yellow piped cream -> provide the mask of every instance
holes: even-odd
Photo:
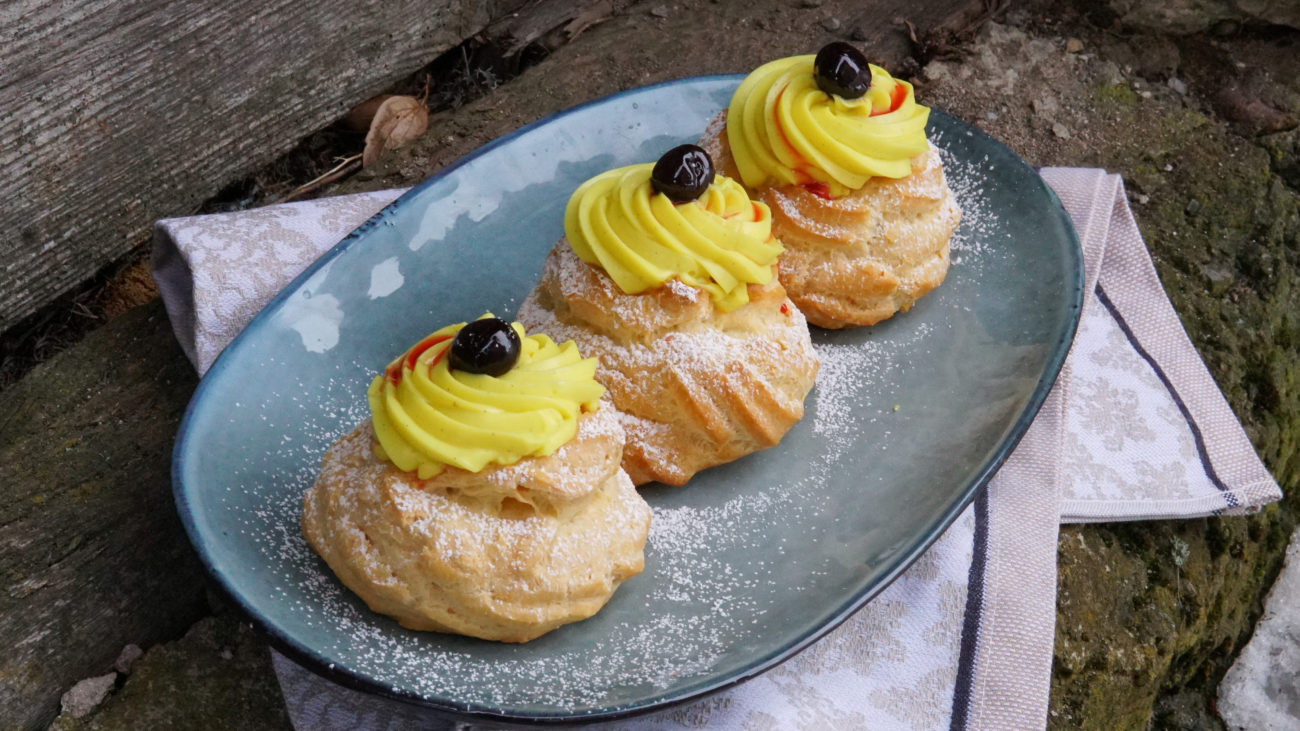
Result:
[[[773,60],[749,74],[734,93],[728,111],[726,136],[743,183],[751,189],[767,185],[794,185],[823,184],[833,198],[861,188],[872,177],[901,178],[911,174],[911,159],[929,149],[925,131],[930,109],[916,103],[912,84],[896,79],[877,65],[870,65],[872,80],[866,96],[850,100],[822,92],[814,78],[814,54]]]
[[[449,367],[449,352],[454,336],[466,322],[439,329],[406,351],[373,380],[367,392],[376,439],[376,454],[404,471],[417,472],[419,479],[430,479],[449,465],[477,473],[489,464],[510,465],[525,457],[550,455],[576,435],[579,414],[596,410],[604,389],[594,378],[598,359],[582,357],[572,340],[559,346],[544,334],[526,335],[523,326],[517,322],[511,324],[522,342],[518,362],[507,372],[499,376],[463,372]]]
[[[771,212],[765,204],[751,200],[740,184],[720,174],[697,200],[676,204],[663,194],[655,192],[650,181],[653,165],[646,163],[611,170],[589,179],[570,196],[565,217],[566,239],[581,260],[601,267],[625,293],[636,294],[660,286],[673,278],[708,292],[717,308],[726,313],[748,302],[748,284],[766,284],[774,278],[773,267],[783,247],[771,234]]]

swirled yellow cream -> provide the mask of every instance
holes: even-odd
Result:
[[[544,334],[528,335],[517,321],[511,325],[522,340],[518,362],[507,372],[497,377],[450,369],[448,355],[454,336],[466,323],[448,326],[429,335],[400,356],[372,381],[367,393],[377,442],[376,453],[406,471],[417,472],[420,479],[429,479],[450,465],[476,473],[489,464],[510,465],[525,457],[550,455],[576,435],[579,414],[596,410],[604,389],[594,378],[597,359],[582,358],[572,340],[559,346]]]
[[[911,173],[911,158],[929,149],[925,129],[930,109],[916,103],[911,83],[895,79],[881,67],[870,65],[872,80],[867,94],[855,100],[824,93],[814,79],[814,55],[803,55],[771,61],[752,72],[738,87],[730,103],[727,121],[727,140],[744,184],[752,189],[768,184],[824,185],[832,198],[859,189],[872,177],[903,178]]]
[[[782,246],[771,234],[771,212],[765,204],[751,200],[740,183],[720,175],[697,200],[678,203],[653,190],[650,180],[653,164],[639,164],[607,171],[586,181],[571,197],[566,210],[565,229],[568,242],[581,260],[601,267],[625,293],[636,294],[662,285],[673,278],[708,292],[719,310],[728,312],[748,302],[748,285],[769,283]]]

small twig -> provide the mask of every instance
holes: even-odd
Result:
[[[474,83],[474,76],[466,49],[464,43],[460,47],[461,56],[464,68],[464,73],[467,80],[472,84]]]
[[[357,154],[344,159],[332,169],[295,189],[285,197],[284,201],[290,201],[315,190],[323,186],[336,181],[353,171],[353,167],[360,167],[360,162],[363,154]]]
[[[71,309],[72,314],[92,320],[98,320],[102,318],[93,312],[84,302],[78,300],[73,302]]]
[[[908,30],[908,36],[912,43],[920,47],[920,42],[918,39],[916,32],[915,27],[911,21],[905,18],[903,20]]]

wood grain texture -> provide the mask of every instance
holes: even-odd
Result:
[[[70,350],[37,368],[0,396],[0,621],[0,728],[45,726],[57,711],[60,694],[79,679],[108,672],[122,647],[129,642],[144,646],[178,636],[207,611],[202,570],[185,537],[170,494],[170,454],[176,428],[197,379],[174,340],[161,304],[156,302],[116,319]]]
[[[204,3],[193,0],[90,0],[78,4],[51,0],[15,0],[0,4],[0,201],[0,331],[83,280],[142,241],[154,219],[189,213],[228,182],[243,177],[291,148],[301,137],[339,117],[350,108],[522,4],[523,0],[346,1],[341,0]]]

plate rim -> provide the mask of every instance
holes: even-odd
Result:
[[[470,162],[523,135],[552,122],[621,97],[644,93],[665,87],[706,82],[742,81],[746,74],[715,74],[675,79],[616,92],[549,114],[481,145],[414,186],[366,220],[307,267],[264,305],[243,330],[225,347],[197,385],[182,417],[172,452],[171,475],[173,499],[187,535],[208,578],[231,604],[266,637],[275,649],[314,674],[348,688],[417,707],[427,712],[456,718],[530,725],[554,725],[618,720],[654,712],[708,696],[747,681],[788,660],[833,631],[884,590],[906,571],[948,528],[986,486],[1014,450],[1037,415],[1063,367],[1077,329],[1083,306],[1084,272],[1082,250],[1076,230],[1060,199],[1033,168],[1010,148],[973,125],[933,107],[931,112],[998,147],[1032,174],[1032,180],[1048,197],[1051,212],[1065,225],[1068,264],[1071,268],[1069,320],[1022,412],[1018,415],[1006,437],[935,525],[873,585],[856,594],[830,614],[823,624],[770,652],[727,677],[704,682],[678,691],[652,696],[648,701],[585,713],[505,711],[488,704],[435,700],[376,682],[330,662],[309,647],[303,646],[264,618],[234,590],[224,571],[212,563],[195,517],[182,475],[190,425],[209,385],[270,317],[303,284],[412,198]]]

